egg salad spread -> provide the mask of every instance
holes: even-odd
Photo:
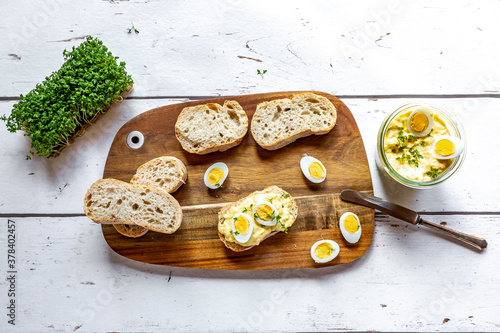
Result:
[[[432,122],[432,128],[429,133],[423,136],[417,136],[412,134],[416,131],[423,131],[430,125],[427,117],[417,114],[408,122],[412,110],[400,114],[393,119],[386,130],[384,138],[384,150],[389,164],[401,175],[409,179],[416,181],[430,181],[447,169],[451,164],[453,160],[447,160],[437,159],[431,150],[434,141],[434,137],[438,137],[450,134],[446,124],[438,113],[434,112],[429,118]],[[408,129],[409,125],[413,129]]]
[[[287,228],[291,226],[295,221],[295,217],[289,213],[292,211],[293,200],[287,192],[280,193],[262,193],[244,198],[237,206],[233,206],[225,212],[223,216],[224,222],[218,224],[218,231],[224,236],[227,241],[233,242],[245,246],[250,246],[259,245],[261,241],[273,231],[282,231],[287,232]],[[251,218],[252,227],[240,222],[239,213],[245,214]],[[246,234],[251,231],[251,234],[246,242],[242,243],[237,240],[239,234]],[[277,222],[273,225],[265,225],[271,220]],[[270,203],[263,206],[262,202]]]

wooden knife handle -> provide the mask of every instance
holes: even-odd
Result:
[[[448,236],[465,243],[479,250],[482,250],[487,247],[487,242],[485,239],[467,234],[448,228],[441,225],[426,221],[421,218],[420,224],[437,231]]]

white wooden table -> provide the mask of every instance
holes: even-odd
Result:
[[[209,1],[82,1],[58,0],[50,1],[4,0],[0,2],[0,114],[8,114],[19,95],[26,93],[62,64],[62,51],[80,43],[87,34],[100,38],[126,65],[135,82],[133,93],[124,102],[116,106],[58,158],[25,160],[30,141],[20,133],[12,134],[0,123],[0,193],[0,332],[103,331],[216,331],[500,331],[500,218],[498,134],[500,99],[500,38],[499,1],[360,1],[283,2],[227,0]],[[419,211],[432,222],[446,221],[449,227],[486,238],[490,245],[481,254],[425,230],[377,213],[372,247],[359,259],[350,264],[324,269],[297,271],[217,271],[156,266],[128,260],[114,253],[105,243],[100,226],[87,219],[82,212],[83,195],[90,184],[102,176],[106,155],[116,132],[125,122],[150,108],[194,99],[286,90],[318,90],[337,95],[350,108],[360,128],[369,159],[375,194]],[[375,167],[375,138],[382,119],[397,106],[412,100],[428,101],[455,111],[462,119],[467,132],[468,152],[462,170],[445,184],[429,190],[412,190],[383,179]],[[15,297],[8,296],[11,283],[7,260],[9,220],[16,222]],[[15,326],[8,323],[9,301],[15,299]],[[133,23],[140,33],[126,33]],[[257,75],[257,69],[268,71],[264,76]]]

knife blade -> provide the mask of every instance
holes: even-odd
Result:
[[[384,213],[409,223],[416,225],[421,225],[434,230],[444,235],[448,236],[475,248],[479,250],[482,250],[487,247],[487,241],[482,238],[470,235],[445,227],[441,225],[424,220],[418,213],[410,209],[374,196],[357,191],[348,189],[342,191],[340,196],[342,200],[362,205],[370,208],[379,210]]]

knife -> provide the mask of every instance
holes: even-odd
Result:
[[[380,198],[353,190],[348,189],[342,191],[340,196],[342,200],[362,205],[370,208],[377,209],[384,213],[409,223],[416,225],[422,225],[432,229],[442,234],[446,235],[471,246],[479,250],[482,250],[487,247],[487,242],[485,239],[466,234],[425,220],[416,212],[407,208],[387,201]]]

